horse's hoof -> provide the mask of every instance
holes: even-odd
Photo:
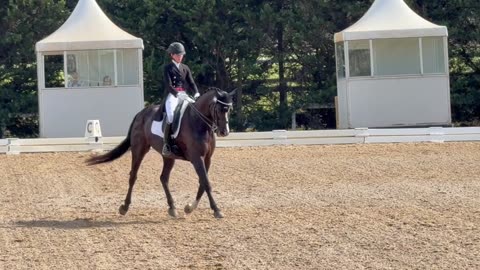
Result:
[[[218,219],[223,218],[224,218],[224,217],[223,213],[219,210],[214,212],[214,217]]]
[[[174,208],[170,208],[169,207],[168,212],[171,217],[177,218],[178,216],[177,210]]]
[[[119,208],[119,213],[120,215],[124,215],[128,212],[128,208],[126,207],[124,206],[126,205],[121,205]]]
[[[195,207],[191,204],[187,204],[184,209],[184,211],[187,215],[188,214],[192,213],[195,209]]]

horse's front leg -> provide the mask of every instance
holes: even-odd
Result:
[[[163,167],[160,178],[164,191],[166,195],[167,202],[169,207],[168,211],[169,215],[173,217],[177,217],[178,215],[177,211],[175,207],[174,201],[169,189],[169,180],[170,174],[175,163],[174,159],[163,158]]]
[[[200,200],[202,196],[205,191],[203,187],[204,186],[200,184],[198,190],[196,198],[193,202],[186,205],[184,209],[185,213],[188,214],[189,214],[194,211],[197,207]],[[210,169],[211,159],[211,155],[207,155],[204,159],[204,163],[207,174],[208,176],[209,167]]]
[[[205,190],[204,191],[203,185],[199,185],[199,186],[196,198],[193,202],[186,205],[184,209],[185,213],[188,214],[192,213],[197,207],[200,200]]]
[[[197,196],[197,197],[204,193],[201,190],[202,187],[205,192],[206,192],[209,199],[211,209],[214,211],[214,216],[217,218],[222,218],[224,217],[222,213],[216,204],[216,203],[212,195],[212,191],[210,183],[208,178],[208,174],[206,166],[203,158],[201,157],[197,157],[199,158],[192,159],[192,163],[199,177],[199,183],[201,187],[199,189]]]

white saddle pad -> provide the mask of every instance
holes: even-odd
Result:
[[[152,123],[151,130],[152,134],[153,134],[160,136],[162,139],[164,135],[162,127],[163,121],[153,121]]]
[[[162,127],[163,121],[153,121],[152,123],[151,130],[152,134],[154,134],[159,136],[163,139],[164,135]],[[181,120],[183,117],[184,113],[190,102],[188,101],[186,101],[181,104],[179,121],[181,122]],[[178,123],[177,128],[173,133],[172,136],[174,139],[178,136],[180,128],[180,123],[179,125]]]

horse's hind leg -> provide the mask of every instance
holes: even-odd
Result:
[[[133,188],[137,178],[137,174],[141,163],[146,154],[149,150],[150,146],[143,144],[132,145],[131,151],[132,153],[132,159],[130,175],[129,180],[129,186],[127,194],[123,205],[120,206],[119,211],[120,215],[125,215],[128,211],[131,203],[131,199]]]
[[[177,211],[175,207],[174,201],[169,189],[169,180],[170,174],[175,163],[175,159],[164,158],[163,161],[163,167],[160,178],[162,185],[166,195],[167,202],[169,207],[168,211],[169,215],[173,217],[177,217],[178,215]]]

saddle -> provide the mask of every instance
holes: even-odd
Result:
[[[171,130],[172,137],[173,139],[177,138],[178,135],[180,130],[181,122],[183,118],[184,113],[189,103],[187,100],[182,100],[184,101],[179,101],[179,103],[175,109],[174,111],[174,115]],[[157,123],[159,122],[161,123],[162,137],[163,135],[163,131],[167,122],[167,115],[165,110],[165,106],[162,106],[162,109],[158,111],[154,117],[154,119]],[[160,137],[160,134],[156,134],[159,135]]]

